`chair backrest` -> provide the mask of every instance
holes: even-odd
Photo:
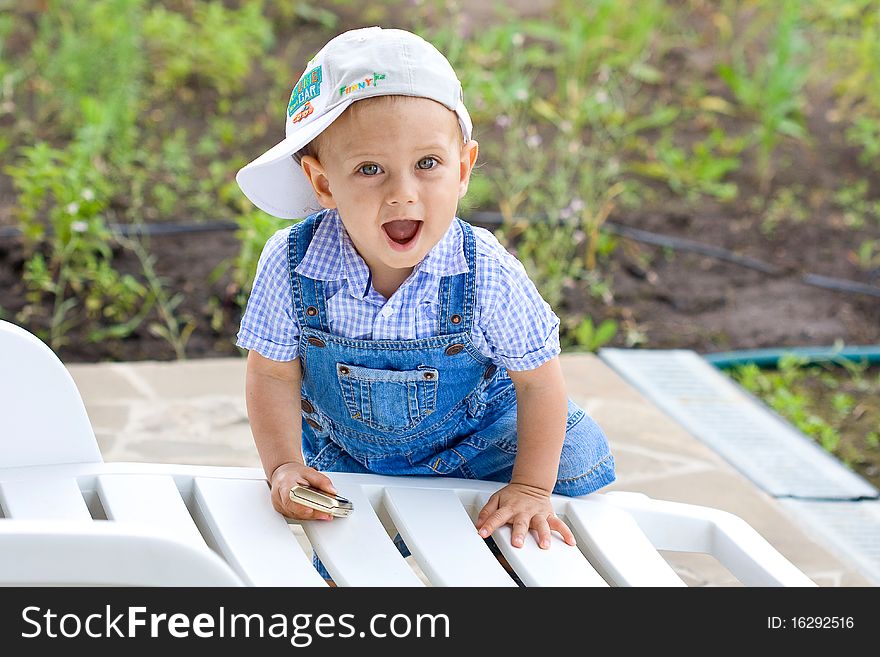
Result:
[[[4,467],[100,462],[102,459],[93,430],[80,394],[70,374],[53,351],[35,336],[14,324],[0,320],[0,395],[3,411],[0,415],[0,463]]]

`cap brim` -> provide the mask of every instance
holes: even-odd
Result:
[[[463,102],[460,100],[454,111],[456,112],[465,142],[472,138],[473,130],[472,120]]]
[[[351,103],[343,103],[317,119],[304,125],[238,171],[236,181],[245,195],[260,209],[279,218],[292,219],[301,218],[321,209],[310,182],[292,156],[328,127]]]

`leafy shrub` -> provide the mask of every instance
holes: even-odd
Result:
[[[275,41],[271,24],[264,15],[264,0],[245,0],[239,9],[228,9],[220,1],[192,3],[191,17],[156,5],[145,17],[143,30],[150,53],[150,60],[154,78],[154,91],[170,95],[182,87],[194,76],[204,81],[221,95],[226,96],[241,91],[255,60]]]
[[[27,287],[29,305],[24,308],[24,317],[35,316],[48,298],[53,309],[51,316],[42,320],[48,325],[48,332],[41,335],[56,349],[65,343],[65,334],[82,320],[126,322],[135,314],[146,290],[135,278],[116,271],[112,265],[113,254],[109,245],[111,236],[104,216],[110,183],[93,166],[90,150],[77,141],[65,149],[55,149],[42,142],[21,150],[22,164],[5,167],[19,193],[17,218],[29,246],[30,255],[25,265],[24,281]],[[84,306],[77,315],[71,313],[80,300]],[[42,218],[47,215],[49,219],[47,227]]]

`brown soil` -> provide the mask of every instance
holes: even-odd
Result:
[[[859,165],[856,150],[844,144],[844,124],[829,122],[834,103],[829,81],[807,90],[807,122],[812,143],[784,142],[774,155],[775,176],[765,197],[772,198],[779,190],[796,186],[804,192],[796,199],[808,216],[797,223],[782,213],[777,228],[768,235],[761,230],[766,217],[750,205],[760,185],[747,152],[742,166],[731,178],[741,191],[737,200],[722,204],[707,197],[688,202],[673,197],[664,185],[646,181],[657,197],[638,211],[615,210],[609,219],[618,224],[713,245],[775,265],[781,273],[770,275],[704,256],[645,245],[623,238],[606,266],[611,275],[612,303],[590,298],[586,290],[575,289],[566,297],[566,307],[556,309],[560,316],[590,314],[596,322],[610,316],[622,324],[612,346],[628,346],[627,339],[643,334],[641,346],[689,348],[704,352],[771,346],[828,345],[839,339],[848,345],[880,343],[880,297],[819,289],[800,282],[805,271],[880,286],[880,268],[860,268],[854,254],[865,240],[880,240],[880,216],[866,216],[862,227],[848,226],[831,198],[837,189],[867,179],[869,200],[880,197],[880,170]],[[189,358],[238,354],[233,342],[240,317],[229,273],[210,283],[209,275],[222,261],[233,258],[240,247],[231,231],[152,237],[148,247],[156,259],[155,267],[171,294],[182,293],[185,298],[176,311],[197,324],[185,350]],[[641,92],[664,104],[679,98],[683,81],[701,80],[707,92],[735,101],[713,70],[720,56],[712,42],[711,7],[686,14],[694,32],[705,36],[688,46],[669,48],[655,65],[665,73],[663,84],[646,86]],[[142,325],[127,340],[88,343],[86,329],[74,329],[58,354],[66,361],[174,359],[174,349]],[[0,238],[0,317],[13,321],[26,302],[21,276],[24,254],[20,240]],[[279,31],[276,48],[285,61],[299,61],[326,40],[320,30],[303,30],[276,16]],[[169,100],[161,108],[189,126],[193,141],[204,118],[194,108],[215,106],[217,92],[195,84],[187,102]],[[0,172],[0,227],[12,225],[15,196],[8,176]],[[544,14],[553,3],[548,0],[514,1],[508,4],[522,16]],[[753,127],[747,120],[718,114],[719,126],[729,135],[741,134]],[[334,7],[342,15],[337,31],[360,25],[363,18],[359,7]],[[118,269],[138,275],[141,270],[136,257],[118,248],[113,263]],[[272,86],[267,72],[257,66],[248,84],[254,97]],[[250,157],[277,142],[278,131],[270,128],[258,143],[241,145]],[[475,29],[494,18],[477,3],[462,26]],[[406,6],[390,8],[387,23],[406,25]],[[50,308],[26,322],[31,330],[45,329]],[[250,112],[261,112],[260,121],[277,121],[269,103]],[[28,46],[28,37],[9,42],[10,53]],[[217,157],[240,157],[242,153],[223,150]],[[693,125],[695,139],[705,132]],[[484,129],[479,138],[492,138]],[[745,11],[738,20],[750,20]],[[201,218],[177,217],[189,221]]]
[[[829,196],[835,190],[856,180],[855,173],[869,180],[869,199],[880,194],[880,175],[855,166],[856,153],[842,143],[841,129],[822,118],[828,103],[817,103],[809,118],[816,145],[787,144],[777,158],[798,163],[779,167],[770,194],[795,184],[812,191],[808,219],[797,223],[782,221],[769,235],[762,230],[763,217],[751,209],[746,192],[737,201],[721,204],[707,197],[689,203],[672,198],[657,184],[658,200],[652,208],[636,212],[614,211],[608,220],[617,224],[712,245],[774,265],[780,273],[767,274],[707,256],[648,245],[624,237],[606,265],[612,281],[613,303],[591,298],[585,288],[569,291],[565,307],[556,309],[560,316],[590,314],[596,322],[611,317],[622,325],[610,346],[629,346],[627,327],[644,336],[638,346],[653,348],[690,348],[702,353],[740,349],[785,346],[828,346],[839,340],[848,345],[880,344],[880,297],[829,290],[807,285],[801,279],[806,272],[880,286],[880,270],[860,268],[854,255],[865,240],[880,240],[880,218],[867,216],[862,227],[847,226]],[[156,259],[155,269],[171,293],[182,293],[185,298],[175,312],[196,322],[196,328],[186,346],[186,356],[193,358],[236,355],[234,339],[241,313],[229,272],[211,284],[208,276],[221,262],[234,258],[240,246],[231,230],[151,237],[148,249]],[[122,341],[87,342],[87,329],[73,329],[58,354],[68,363],[106,360],[175,359],[173,348],[143,325]],[[26,303],[22,279],[23,247],[19,238],[0,239],[0,317],[13,320]],[[133,254],[117,248],[113,262],[118,270],[138,275],[141,267]],[[746,165],[732,178],[744,192],[757,186]],[[29,321],[31,331],[46,328],[50,307]],[[9,193],[4,211],[8,212],[14,198]],[[218,317],[223,318],[219,330],[211,327]]]
[[[597,322],[607,316],[638,328],[645,335],[647,348],[690,348],[702,353],[759,347],[829,345],[840,339],[847,345],[880,344],[880,300],[867,295],[843,293],[805,285],[800,279],[803,270],[870,283],[869,277],[846,259],[857,238],[850,229],[842,230],[817,222],[768,240],[756,229],[736,229],[749,221],[694,209],[688,213],[611,217],[619,223],[722,246],[781,266],[786,273],[773,276],[701,255],[634,243],[628,248],[617,248],[609,264],[613,280],[614,303],[608,306],[575,289],[559,314],[590,312]],[[193,358],[238,354],[233,344],[241,312],[235,303],[229,273],[209,284],[209,275],[223,260],[235,257],[240,245],[232,232],[203,232],[171,236],[153,236],[150,248],[156,259],[155,267],[170,292],[186,296],[176,313],[194,320],[197,327],[187,344],[186,355]],[[105,360],[168,360],[176,357],[168,342],[150,334],[145,324],[124,340],[88,343],[85,328],[71,330],[68,343],[58,350],[64,362],[91,362]],[[13,321],[26,302],[22,280],[23,248],[17,239],[0,240],[0,307],[5,311],[4,318]],[[134,255],[120,250],[113,261],[119,270],[137,274],[140,265]],[[43,328],[50,309],[35,319],[29,329]],[[622,327],[610,346],[626,346],[626,335]],[[212,315],[222,313],[223,327],[211,329]],[[644,255],[652,261],[645,267]],[[632,257],[635,249],[643,257]]]

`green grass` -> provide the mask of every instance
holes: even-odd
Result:
[[[751,145],[756,149],[758,176],[762,191],[766,192],[774,175],[772,156],[780,139],[784,137],[803,140],[809,137],[804,122],[805,99],[803,93],[808,74],[806,55],[807,47],[799,0],[784,0],[775,7],[770,3],[760,5],[761,9],[745,34],[732,38],[729,44],[730,61],[720,63],[717,68],[718,74],[734,95],[738,107],[746,118],[753,122]],[[760,38],[766,39],[766,46],[760,46]]]
[[[753,364],[739,366],[729,372],[732,378],[829,452],[877,484],[880,479],[880,368],[843,360],[811,363],[803,357],[790,354],[781,359],[777,369],[764,370]]]

